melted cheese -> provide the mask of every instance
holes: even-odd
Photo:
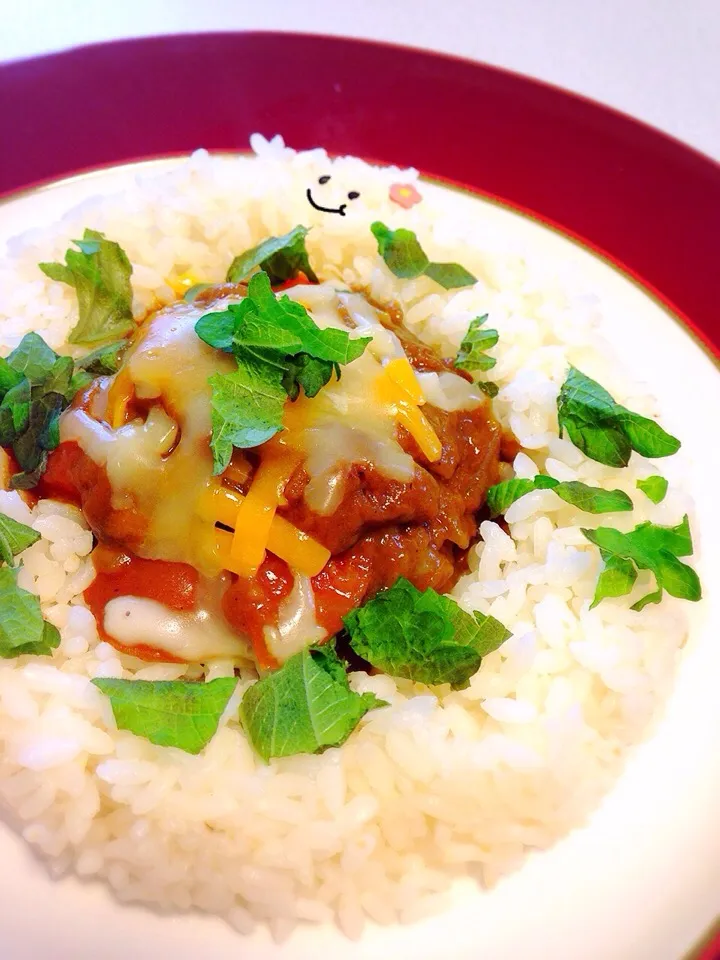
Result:
[[[278,613],[278,627],[269,626],[264,628],[265,643],[269,651],[278,662],[282,663],[295,653],[311,644],[320,642],[328,633],[316,623],[314,597],[309,577],[296,574],[291,592],[281,604]]]
[[[132,596],[120,596],[109,601],[105,608],[103,625],[106,632],[118,642],[129,647],[145,645],[166,651],[179,659],[191,662],[205,662],[219,657],[252,661],[251,645],[247,638],[239,634],[229,626],[221,611],[222,592],[227,588],[228,578],[224,576],[215,580],[202,580],[197,607],[193,610],[182,612],[170,609],[158,601]]]
[[[235,564],[235,569],[241,576],[252,577],[264,560],[271,528],[277,508],[283,500],[283,491],[291,475],[302,458],[294,451],[274,449],[260,464],[247,495],[239,505],[234,525],[235,529],[231,549],[231,557]]]
[[[150,522],[140,553],[146,557],[187,562],[209,573],[200,551],[196,550],[195,505],[211,477],[213,468],[209,442],[211,430],[209,377],[214,373],[232,371],[233,359],[207,346],[195,335],[194,326],[198,318],[211,310],[200,305],[179,303],[158,313],[147,325],[127,355],[123,368],[103,392],[113,424],[118,422],[111,409],[126,398],[129,384],[138,399],[159,402],[151,407],[145,422],[139,419],[111,428],[87,415],[82,409],[69,408],[61,419],[61,441],[76,440],[88,456],[106,468],[111,487],[113,508],[122,509],[132,505]]]
[[[283,493],[277,477],[266,482],[268,467],[261,466],[251,483],[250,496],[235,503],[235,515],[229,519],[225,493],[222,508],[213,513],[198,507],[218,485],[212,474],[209,376],[234,370],[234,359],[202,343],[193,330],[199,316],[226,308],[227,300],[211,305],[177,303],[159,312],[143,327],[119,374],[99,385],[91,415],[76,407],[66,411],[61,420],[61,440],[76,440],[91,458],[107,469],[115,510],[133,506],[149,521],[146,538],[138,552],[145,557],[187,562],[211,576],[221,568],[252,574],[267,548],[307,575],[317,572],[328,558],[327,550],[274,515]],[[278,446],[292,449],[296,458],[288,463],[303,462],[310,479],[304,494],[308,506],[317,513],[330,515],[341,503],[348,463],[371,463],[388,478],[409,482],[416,465],[396,440],[396,421],[405,424],[430,460],[439,455],[437,438],[419,407],[424,400],[450,410],[479,403],[478,391],[453,373],[415,375],[396,336],[382,326],[378,312],[359,294],[337,291],[331,284],[293,287],[284,294],[306,306],[319,326],[347,330],[349,321],[355,325],[352,336],[372,336],[369,348],[309,401],[306,397],[286,405],[283,434],[260,449],[261,461]],[[246,483],[250,469],[248,461],[240,457],[226,472],[232,482]],[[126,422],[133,398],[149,406],[147,417]],[[227,533],[213,529],[216,521],[237,531],[230,549]],[[372,387],[380,380],[386,386],[379,390]],[[280,481],[290,475],[283,466]]]

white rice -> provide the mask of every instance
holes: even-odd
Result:
[[[669,691],[687,628],[683,604],[670,598],[637,614],[628,607],[650,587],[642,574],[631,596],[589,608],[601,561],[578,528],[603,524],[627,530],[643,520],[674,524],[692,507],[687,494],[673,485],[659,506],[636,490],[636,479],[664,471],[634,454],[628,469],[616,471],[589,460],[557,433],[556,397],[569,361],[602,382],[618,401],[652,416],[655,402],[633,383],[600,335],[601,311],[594,295],[579,289],[571,267],[517,252],[480,218],[459,223],[447,217],[438,191],[407,212],[388,201],[389,184],[417,182],[415,172],[373,168],[351,157],[330,161],[322,149],[300,154],[255,135],[256,159],[213,159],[201,150],[172,173],[143,173],[123,196],[94,197],[51,228],[14,241],[0,269],[0,345],[5,353],[33,329],[59,350],[74,319],[74,292],[40,274],[38,261],[62,259],[69,241],[87,227],[103,231],[125,249],[134,265],[135,312],[173,297],[165,278],[190,270],[200,279],[221,279],[232,257],[270,234],[281,234],[299,223],[313,227],[307,244],[319,275],[368,284],[376,297],[399,300],[413,329],[447,353],[455,352],[471,318],[486,311],[499,334],[495,413],[524,446],[514,465],[518,476],[532,476],[541,468],[560,480],[578,479],[629,493],[634,512],[598,517],[582,514],[548,491],[536,491],[515,503],[506,515],[510,536],[498,524],[486,521],[455,596],[464,607],[490,613],[512,629],[512,638],[487,658],[464,692],[427,688],[385,676],[352,675],[355,690],[372,690],[392,706],[368,714],[343,748],[261,764],[238,726],[236,705],[251,677],[243,678],[216,736],[199,757],[157,746],[115,728],[108,703],[89,681],[93,677],[200,678],[202,668],[140,663],[100,641],[81,594],[92,580],[92,538],[78,511],[48,500],[29,511],[17,494],[0,492],[0,510],[34,527],[43,538],[24,553],[19,584],[39,594],[46,618],[59,627],[62,642],[52,657],[0,661],[0,797],[34,847],[50,860],[53,870],[106,879],[119,898],[220,914],[242,934],[265,921],[278,939],[287,936],[298,921],[337,922],[350,937],[358,937],[367,918],[380,924],[409,921],[439,906],[454,878],[470,873],[487,886],[583,821],[617,776],[629,747],[645,737]],[[481,278],[474,287],[445,293],[429,280],[398,281],[379,260],[369,224],[376,219],[415,230],[432,259],[458,261]],[[310,210],[304,189],[331,171],[327,202],[344,202],[349,188],[361,193],[343,218]],[[205,678],[231,675],[234,665],[224,661],[211,665]]]

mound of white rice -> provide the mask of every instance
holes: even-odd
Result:
[[[417,183],[425,200],[406,212],[387,198],[390,183],[416,183],[415,172],[375,168],[349,157],[331,161],[321,149],[300,154],[256,135],[252,142],[258,158],[214,159],[201,151],[169,173],[144,172],[124,195],[93,197],[46,230],[14,241],[0,269],[0,346],[5,353],[32,329],[59,350],[74,319],[74,292],[42,276],[37,262],[62,259],[69,241],[89,226],[121,244],[132,260],[136,314],[174,297],[166,279],[190,271],[201,280],[221,279],[234,255],[299,223],[309,226],[308,250],[319,276],[369,285],[376,298],[398,300],[413,330],[448,354],[455,352],[471,318],[486,311],[500,336],[493,378],[500,386],[494,411],[524,447],[514,463],[517,475],[531,477],[541,469],[560,480],[578,479],[629,493],[634,512],[597,518],[570,507],[549,491],[537,491],[516,502],[506,514],[509,533],[487,521],[455,595],[463,606],[492,614],[513,630],[512,638],[486,659],[466,690],[431,689],[383,676],[352,675],[354,689],[374,691],[392,707],[368,714],[343,748],[263,764],[253,753],[237,722],[237,702],[252,677],[243,677],[215,738],[199,757],[153,744],[115,728],[108,703],[89,680],[95,677],[166,679],[203,676],[200,667],[140,663],[100,641],[81,594],[92,578],[92,538],[78,511],[48,500],[30,511],[17,494],[0,492],[0,510],[35,528],[43,538],[24,553],[20,584],[40,595],[45,617],[59,627],[63,641],[52,657],[0,661],[0,796],[29,843],[49,859],[53,870],[106,879],[119,898],[220,914],[242,933],[263,921],[281,939],[300,921],[337,921],[349,936],[359,936],[367,917],[382,924],[411,920],[439,906],[454,877],[471,874],[487,885],[583,821],[618,773],[629,746],[643,738],[668,692],[687,629],[682,603],[669,598],[636,614],[628,606],[650,588],[643,574],[631,596],[589,608],[601,560],[578,528],[603,524],[627,530],[644,520],[674,525],[692,505],[674,485],[659,506],[636,490],[636,479],[663,471],[634,454],[626,470],[613,470],[587,459],[557,433],[556,398],[569,361],[602,382],[618,401],[651,416],[654,401],[633,386],[599,334],[600,315],[596,298],[577,288],[571,267],[519,252],[481,219],[454,221],[445,214],[442,191]],[[397,281],[378,257],[369,224],[376,219],[415,230],[432,259],[459,262],[481,278],[473,288],[444,292],[430,280]],[[323,203],[346,203],[348,190],[360,191],[343,218],[311,210],[304,192],[330,172]],[[234,663],[214,662],[205,678],[232,675]]]

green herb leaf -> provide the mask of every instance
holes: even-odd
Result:
[[[245,279],[258,267],[268,275],[271,285],[277,286],[297,277],[302,272],[311,282],[317,283],[318,279],[310,265],[306,248],[305,239],[309,231],[304,226],[298,225],[283,236],[269,238],[234,259],[227,273],[227,282],[236,283]]]
[[[266,675],[245,691],[240,708],[241,722],[256,752],[267,762],[270,758],[322,752],[326,748],[342,744],[369,710],[386,705],[371,693],[358,694],[351,690],[344,669],[332,642],[319,647],[309,647],[289,658],[282,667]]]
[[[199,754],[217,731],[219,721],[237,685],[236,677],[216,679],[207,683],[190,681],[151,681],[105,678],[97,678],[92,681],[110,700],[113,713],[118,727],[144,738],[157,745],[175,747],[191,754]]]
[[[229,462],[233,447],[252,447],[263,443],[281,429],[284,401],[296,399],[302,387],[308,397],[314,396],[335,375],[340,376],[340,366],[352,362],[364,352],[370,338],[351,338],[344,330],[319,328],[302,305],[284,296],[277,298],[272,291],[268,275],[261,271],[250,277],[247,296],[239,304],[229,304],[227,310],[205,315],[198,320],[195,329],[199,337],[211,346],[234,354],[238,364],[238,370],[231,374],[218,374],[211,378],[214,470],[220,474]]]
[[[600,527],[594,530],[583,529],[582,533],[592,543],[598,546],[607,565],[614,558],[630,561],[639,570],[648,570],[655,574],[658,591],[640,601],[632,609],[640,609],[649,602],[658,602],[664,589],[673,596],[695,602],[701,599],[702,591],[697,573],[677,558],[693,554],[688,519],[686,515],[682,522],[675,527],[667,527],[647,522],[641,524],[626,534],[612,528]],[[593,605],[605,596],[620,595],[604,592],[602,597],[596,592]]]
[[[644,479],[638,480],[636,486],[640,490],[655,504],[659,504],[665,498],[668,487],[668,481],[663,477],[659,475],[654,475]]]
[[[377,242],[379,253],[392,273],[397,277],[405,279],[413,279],[423,274],[429,265],[429,260],[422,248],[414,232],[403,228],[393,231],[381,222],[377,221],[371,224],[371,230]]]
[[[17,383],[24,377],[28,380],[31,386],[36,386],[44,382],[50,374],[59,358],[57,354],[47,345],[41,336],[36,333],[32,332],[25,335],[19,344],[6,359],[6,363],[12,368],[18,378]]]
[[[660,457],[672,455],[680,448],[680,441],[665,432],[655,421],[635,413],[616,403],[606,390],[572,366],[558,396],[558,420],[561,431],[565,429],[571,442],[590,458],[613,467],[626,467],[633,449],[645,457]]]
[[[425,274],[446,289],[452,289],[474,284],[477,280],[471,273],[457,263],[444,263],[430,262],[414,232],[403,228],[393,231],[379,220],[371,224],[371,230],[377,242],[379,253],[392,273],[397,277],[410,280]]]
[[[633,506],[632,501],[628,495],[619,490],[608,491],[576,481],[561,482],[549,476],[537,475],[533,480],[516,478],[502,482],[489,488],[486,501],[492,516],[506,513],[509,506],[521,497],[534,490],[551,489],[565,501],[581,510],[594,514],[632,510]]]
[[[9,565],[13,565],[13,558],[40,539],[40,534],[29,527],[0,512],[0,561]]]
[[[536,489],[534,480],[526,478],[513,478],[490,487],[487,492],[486,502],[492,517],[505,514],[510,505],[528,493]]]
[[[19,345],[0,365],[0,446],[10,447],[22,470],[10,478],[10,488],[15,489],[29,489],[35,485],[45,468],[47,453],[59,444],[59,415],[72,400],[78,388],[86,384],[89,376],[85,371],[75,371],[72,359],[66,356],[59,356],[34,332],[25,336]]]
[[[5,566],[0,568],[0,657],[6,659],[14,658],[23,654],[38,655],[48,655],[60,643],[60,637],[56,628],[43,620],[38,597],[17,586],[17,570]]]
[[[383,591],[344,618],[353,650],[375,667],[391,675],[429,684],[449,683],[455,690],[464,688],[479,667],[483,656],[500,646],[512,634],[494,618],[476,614],[476,619],[463,611],[453,600],[430,589],[421,592],[405,579],[400,577],[391,588]]]
[[[208,380],[212,389],[211,406],[211,417],[212,429],[211,446],[214,462],[214,474],[220,474],[225,470],[231,459],[233,447],[246,448],[257,446],[265,442],[282,429],[282,419],[286,395],[278,371],[267,364],[247,359],[234,372],[227,374],[215,374]]]
[[[627,595],[632,589],[637,578],[637,572],[632,562],[610,553],[605,560],[605,566],[599,577],[591,607],[595,607],[603,598]]]
[[[120,337],[130,332],[134,327],[132,311],[132,291],[130,281],[132,267],[125,253],[117,243],[106,239],[102,233],[86,228],[82,240],[73,241],[80,251],[69,249],[65,255],[65,264],[53,263],[40,263],[40,269],[49,277],[74,287],[77,293],[79,320],[67,338],[73,343],[90,344]]]
[[[97,348],[76,362],[76,367],[95,377],[112,375],[117,372],[121,364],[123,355],[130,343],[128,339],[117,340]]]
[[[629,511],[633,509],[633,504],[631,498],[621,490],[607,490],[590,486],[578,481],[567,481],[554,484],[552,490],[565,501],[583,511],[594,514]]]
[[[442,263],[430,262],[425,270],[425,275],[429,277],[446,289],[452,289],[459,288],[471,285],[477,282],[477,278],[459,264],[455,263]]]
[[[638,612],[642,611],[644,607],[650,604],[656,604],[661,602],[663,595],[663,589],[658,589],[646,595],[631,606],[631,610]]]
[[[499,337],[497,330],[483,327],[488,318],[487,314],[475,318],[471,321],[466,334],[461,343],[455,362],[455,367],[471,372],[488,370],[495,366],[497,360],[485,352],[497,344]]]

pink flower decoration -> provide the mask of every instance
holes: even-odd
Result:
[[[421,201],[422,197],[413,184],[407,184],[395,183],[390,186],[389,192],[389,196],[392,201],[404,208],[408,209]]]

